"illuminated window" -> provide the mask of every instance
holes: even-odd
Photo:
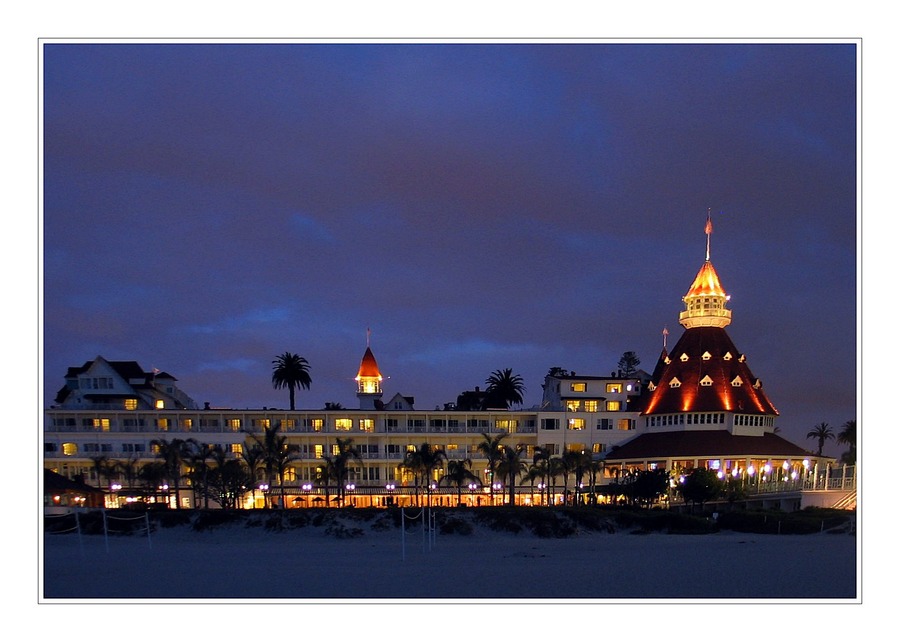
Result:
[[[613,393],[618,394],[622,392],[622,384],[618,383],[607,383],[606,386],[606,393]]]
[[[669,386],[671,388],[677,388],[681,386],[681,382],[677,378],[674,378],[670,381]]]
[[[271,427],[271,421],[267,417],[262,419],[256,419],[252,420],[252,425],[258,428],[267,429]]]
[[[335,429],[342,431],[348,431],[352,429],[353,422],[352,419],[346,418],[336,418],[335,421]]]
[[[582,418],[574,418],[569,420],[569,426],[571,430],[585,430],[585,420]]]
[[[680,358],[681,362],[685,362],[690,359],[689,358],[687,354],[683,352]]]
[[[324,446],[320,444],[316,444],[315,446],[314,444],[314,457],[318,459],[323,457],[324,453]]]
[[[724,360],[728,361],[732,359],[733,357],[730,352],[726,352],[726,353],[723,357]]]
[[[287,430],[295,429],[296,425],[296,420],[294,419],[286,419],[282,421],[282,427]]]
[[[360,419],[359,426],[360,430],[364,432],[373,432],[374,428],[374,419]]]
[[[708,387],[713,385],[713,381],[708,375],[701,379],[700,384],[702,386]]]
[[[518,420],[497,420],[495,423],[496,428],[510,432],[515,432],[517,428],[518,424]]]
[[[599,402],[596,400],[584,400],[584,407],[585,411],[590,412],[597,412],[599,408]]]
[[[324,420],[320,418],[316,418],[308,421],[312,430],[318,432],[322,430],[324,425]]]
[[[742,380],[740,376],[736,376],[731,382],[732,387],[739,387],[743,384]]]
[[[704,352],[701,358],[705,361],[711,359],[711,354],[707,351],[708,352]]]
[[[234,431],[237,431],[241,429],[241,420],[237,418],[227,419],[227,426]]]
[[[230,452],[239,457],[243,452],[243,445],[239,443],[235,443],[230,445]]]
[[[110,420],[107,418],[94,418],[93,421],[93,427],[100,430],[105,431],[110,431]]]
[[[568,400],[566,403],[567,410],[571,412],[578,411],[581,405],[581,400]]]
[[[164,409],[165,407],[165,401],[161,399],[157,399],[155,403],[155,408],[158,409]]]
[[[193,427],[193,419],[189,418],[183,418],[182,423],[183,427],[187,430],[191,430]]]
[[[621,411],[621,401],[615,401],[611,400],[606,402],[606,411]]]
[[[138,406],[138,400],[135,398],[127,398],[124,402],[124,406],[125,410],[136,410]]]
[[[288,467],[284,472],[282,479],[282,481],[287,482],[292,482],[296,481],[297,477],[296,470],[294,467]]]
[[[632,419],[619,419],[616,427],[620,430],[635,430],[635,421]]]
[[[72,456],[78,454],[78,449],[77,444],[68,442],[62,444],[62,451],[64,455],[68,456]]]
[[[165,431],[169,430],[169,418],[161,418],[156,420],[158,430]]]
[[[586,392],[586,382],[575,382],[571,384],[571,391],[576,392]]]
[[[602,443],[596,443],[596,442],[592,444],[592,453],[596,454],[601,453],[604,451],[604,444]]]

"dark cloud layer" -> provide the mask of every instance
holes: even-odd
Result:
[[[748,44],[125,44],[49,43],[44,46],[44,401],[49,404],[67,368],[98,356],[132,360],[173,373],[198,401],[233,407],[286,406],[286,395],[270,386],[271,359],[286,350],[305,355],[312,365],[313,387],[299,397],[306,408],[334,401],[354,407],[353,378],[371,327],[373,350],[387,376],[386,391],[415,396],[419,408],[431,408],[482,382],[494,369],[512,367],[526,379],[528,405],[539,401],[542,376],[551,365],[597,374],[613,370],[622,351],[636,350],[649,371],[661,348],[664,325],[677,340],[681,299],[705,256],[704,222],[708,207],[713,211],[712,259],[733,302],[732,337],[782,413],[781,428],[799,442],[816,422],[839,425],[856,416],[857,72],[854,44]]]

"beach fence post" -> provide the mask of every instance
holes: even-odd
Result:
[[[148,544],[148,548],[152,548],[152,543],[151,538],[150,531],[149,512],[145,512],[145,525],[147,532]]]
[[[108,526],[107,519],[107,514],[105,508],[100,512],[102,512],[104,533],[104,538],[105,548],[107,555],[109,552]]]

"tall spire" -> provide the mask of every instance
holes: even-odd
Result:
[[[687,293],[682,299],[686,309],[679,314],[679,322],[686,328],[701,326],[712,327],[725,327],[731,323],[731,311],[726,309],[725,305],[730,298],[725,292],[720,283],[719,278],[710,260],[710,238],[712,231],[711,216],[709,210],[705,227],[706,241],[706,258]]]

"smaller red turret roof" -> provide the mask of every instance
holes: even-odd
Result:
[[[362,359],[357,377],[357,378],[364,377],[373,377],[380,378],[381,376],[377,363],[371,350],[368,346]]]

